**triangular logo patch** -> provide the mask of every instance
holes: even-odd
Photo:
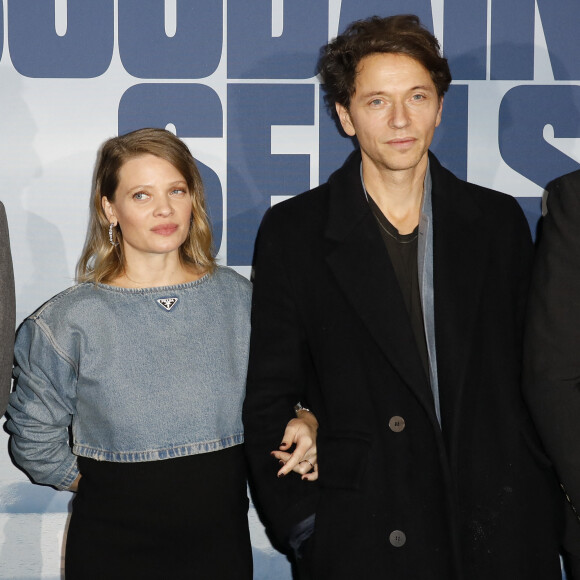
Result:
[[[161,298],[157,300],[157,303],[167,311],[170,311],[175,305],[178,301],[178,297],[171,297],[169,298]]]

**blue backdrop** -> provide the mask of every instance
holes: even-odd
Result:
[[[0,0],[0,153],[2,157],[0,198],[7,207],[15,267],[18,322],[52,295],[70,285],[84,236],[96,148],[109,136],[144,126],[168,127],[187,142],[199,162],[207,191],[220,261],[249,276],[254,237],[263,212],[275,202],[317,185],[342,163],[353,144],[340,136],[325,110],[314,70],[320,47],[353,20],[375,14],[416,13],[441,41],[455,78],[444,103],[443,120],[432,147],[442,162],[459,176],[518,197],[533,230],[540,214],[540,199],[547,181],[579,167],[580,153],[580,2],[573,0],[317,0],[98,0]],[[7,435],[1,432],[0,459],[0,579],[60,579],[63,542],[71,494],[31,485],[11,463],[7,451]],[[250,512],[257,578],[291,578],[287,561],[273,551],[255,514]]]

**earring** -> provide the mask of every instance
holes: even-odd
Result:
[[[116,225],[111,222],[109,226],[109,232],[108,232],[110,244],[113,246],[117,246],[119,244],[115,242],[113,238],[113,229],[115,226]]]

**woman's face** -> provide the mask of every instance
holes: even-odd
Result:
[[[190,228],[192,213],[191,196],[185,179],[177,169],[168,161],[150,154],[128,159],[120,168],[118,186],[112,203],[104,196],[102,201],[104,210],[109,222],[119,226],[123,235],[123,247],[127,260],[153,254],[165,254],[177,252],[186,239]]]

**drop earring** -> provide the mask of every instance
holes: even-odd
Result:
[[[109,232],[108,232],[110,244],[113,246],[117,246],[119,244],[115,242],[113,238],[113,229],[115,226],[116,225],[111,222],[109,226]]]

